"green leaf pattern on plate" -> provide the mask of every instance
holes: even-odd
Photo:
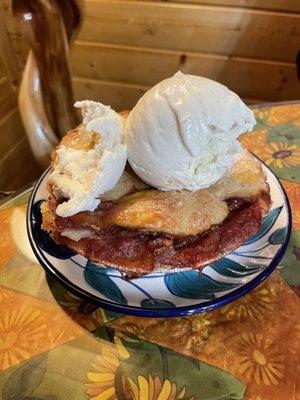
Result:
[[[211,300],[215,298],[215,294],[214,293],[226,291],[239,286],[235,283],[222,282],[218,282],[207,276],[196,271],[187,271],[183,272],[178,272],[165,275],[165,283],[170,292],[175,295],[185,298],[200,299],[206,299]]]
[[[224,258],[222,259],[214,262],[211,266],[214,270],[224,276],[235,278],[241,278],[241,277],[250,275],[259,271],[261,268],[259,265],[255,264],[251,265],[253,266],[248,265],[244,265],[232,260],[228,258]]]
[[[263,219],[261,228],[259,232],[258,232],[245,242],[243,245],[247,245],[252,243],[262,238],[265,234],[269,232],[275,223],[282,209],[282,206],[274,209],[269,212]]]
[[[85,279],[90,285],[101,293],[109,299],[123,304],[127,304],[127,301],[118,287],[113,281],[109,275],[112,269],[108,268],[102,268],[89,261],[88,261],[84,271]]]

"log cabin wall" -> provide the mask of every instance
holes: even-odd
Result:
[[[16,93],[12,90],[10,82],[5,70],[3,60],[0,58],[0,191],[6,191],[15,190],[35,179],[41,173],[41,169],[34,159],[23,127],[18,109]]]
[[[300,95],[300,85],[297,80],[295,62],[300,46],[300,0],[182,0],[157,1],[123,0],[86,0],[86,17],[81,31],[71,50],[71,61],[75,94],[76,99],[87,98],[98,100],[111,105],[118,110],[131,108],[145,91],[152,85],[179,70],[188,73],[202,75],[220,82],[230,87],[249,103],[299,99]],[[11,13],[11,0],[2,0],[1,3],[4,20],[19,70],[23,68],[27,52],[27,46],[20,34]],[[16,110],[16,103],[10,100],[13,106]],[[8,85],[4,78],[2,85]]]
[[[3,20],[3,14],[0,8],[0,107],[0,191],[7,191],[14,190],[31,181],[39,175],[41,171],[32,154],[21,120],[18,108],[17,97],[18,84],[20,80],[21,70],[16,65],[17,59],[14,48],[12,47],[10,39]]]

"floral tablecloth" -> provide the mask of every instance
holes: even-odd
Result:
[[[116,315],[79,299],[70,293],[44,272],[30,249],[26,234],[25,222],[26,204],[32,188],[28,188],[3,203],[0,212],[0,398],[7,400],[28,399],[83,399],[106,400],[118,399],[151,400],[191,399],[208,400],[234,399],[269,400],[300,400],[300,138],[300,103],[263,106],[255,109],[258,123],[254,131],[243,136],[242,143],[265,161],[281,180],[291,203],[293,218],[293,231],[287,252],[279,267],[261,286],[242,298],[217,310],[194,316],[166,319],[144,318]]]

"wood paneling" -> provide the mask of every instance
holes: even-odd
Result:
[[[279,13],[251,10],[240,8],[180,4],[174,3],[160,3],[141,1],[100,0],[96,1],[86,0],[86,20],[80,35],[80,40],[145,47],[220,54],[276,60],[293,61],[299,48],[300,38],[300,16],[295,14]]]
[[[75,77],[101,81],[97,87],[105,86],[105,96],[108,97],[108,87],[115,93],[116,86],[119,99],[117,103],[129,93],[126,84],[135,85],[129,91],[130,97],[124,106],[135,98],[132,91],[140,91],[135,86],[150,86],[180,69],[185,72],[200,74],[219,81],[227,85],[241,96],[251,99],[270,100],[286,100],[299,98],[300,86],[296,78],[295,57],[300,45],[300,0],[181,0],[158,1],[122,0],[86,0],[87,16],[82,30],[71,55],[72,70]],[[13,41],[20,68],[24,65],[28,48],[17,33],[16,24],[9,20],[10,29],[14,32]],[[5,0],[8,10],[10,0]]]
[[[20,63],[19,58],[13,45],[12,37],[8,35],[6,28],[6,17],[9,4],[7,0],[0,2],[0,52],[1,56],[0,63],[0,190],[15,190],[39,176],[41,170],[34,158],[30,149],[23,126],[18,109],[16,89],[19,83],[21,72],[20,67],[24,65]],[[19,37],[18,46],[24,48],[24,42]]]
[[[300,87],[297,82],[295,66],[291,63],[279,62],[263,62],[259,60],[230,57],[193,53],[184,53],[173,51],[162,51],[120,46],[112,46],[97,44],[78,42],[74,47],[71,54],[71,62],[74,76],[96,80],[115,81],[126,83],[133,83],[144,86],[150,86],[172,75],[179,69],[186,73],[204,76],[218,81],[228,86],[233,90],[238,92],[242,97],[257,98],[265,100],[294,99],[299,98],[300,92]]]
[[[20,72],[18,66],[17,56],[14,50],[11,38],[6,28],[5,18],[5,14],[2,8],[0,6],[0,53],[2,56],[2,60],[4,64],[6,72],[6,76],[10,81],[12,88],[17,91],[20,81]]]
[[[16,94],[12,91],[10,83],[6,77],[3,77],[0,81],[0,122],[15,106],[16,108]],[[0,135],[2,135],[1,131]]]
[[[0,56],[0,79],[4,77],[5,75],[5,68],[2,60]]]
[[[0,190],[15,190],[36,178],[41,174],[41,169],[35,160],[29,146],[20,117],[19,112],[17,108],[12,108],[0,122]]]
[[[241,7],[256,9],[265,10],[281,11],[292,12],[300,12],[300,4],[299,0],[172,0],[172,2],[177,3],[199,4],[204,5],[216,5],[220,6]],[[152,0],[154,1],[163,2],[167,0]],[[135,1],[141,1],[137,0]]]
[[[296,13],[266,10],[259,10],[242,7],[226,7],[227,3],[234,5],[253,4],[254,0],[250,2],[234,0],[228,2],[215,0],[201,1],[195,1],[201,4],[188,4],[191,2],[168,1],[108,0],[86,0],[86,19],[79,37],[80,40],[145,47],[209,53],[258,58],[273,60],[294,61],[300,42],[300,15]],[[300,10],[296,5],[299,0],[279,2],[279,10]],[[11,15],[7,12],[6,21],[8,30],[13,34],[17,33],[17,26]],[[273,5],[273,9],[277,6],[273,0],[263,0],[264,7]]]
[[[92,99],[103,102],[104,104],[111,105],[116,111],[131,110],[133,107],[139,99],[150,87],[146,86],[133,85],[115,82],[103,81],[81,78],[74,78],[73,80],[75,91],[75,96],[77,100],[86,99]],[[267,100],[248,98],[244,97],[243,100],[246,104],[252,105],[268,101]]]
[[[10,190],[16,190],[35,179],[41,174],[41,170],[39,166],[34,159],[28,143],[27,139],[24,135],[23,138],[17,142],[0,162],[0,189],[9,191]]]
[[[97,43],[80,41],[76,41],[71,51],[71,59],[72,73],[76,77],[105,81],[128,83],[145,86],[150,86],[180,70],[186,73],[191,73],[205,76],[211,79],[217,80],[226,85],[243,97],[264,100],[286,100],[300,98],[300,86],[297,80],[295,63],[244,58],[238,57],[222,56],[202,53],[184,52]],[[20,40],[15,39],[17,49],[23,62],[25,62],[27,50],[24,46],[20,45]]]
[[[82,78],[75,78],[73,80],[74,86],[75,98],[76,100],[87,99],[92,99],[96,101],[100,101],[105,104],[111,105],[114,109],[118,110],[131,109],[145,92],[150,87],[114,82],[104,81]]]
[[[24,137],[24,129],[20,117],[18,109],[16,108],[11,109],[0,122],[0,144],[1,142],[0,150],[0,162],[2,157],[4,157],[17,142]]]

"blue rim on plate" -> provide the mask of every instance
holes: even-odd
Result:
[[[252,279],[248,283],[238,285],[238,287],[225,294],[211,300],[186,305],[178,306],[167,300],[162,300],[159,308],[155,308],[144,306],[135,306],[118,302],[118,300],[112,301],[98,297],[93,287],[84,289],[74,282],[73,277],[67,277],[49,258],[42,250],[38,239],[33,233],[35,223],[34,210],[34,205],[36,202],[36,194],[45,184],[45,179],[49,172],[50,168],[45,171],[35,186],[30,198],[27,211],[27,230],[30,243],[36,257],[45,270],[64,286],[76,295],[88,301],[96,304],[111,311],[123,314],[127,314],[150,317],[171,317],[195,314],[211,310],[223,306],[244,295],[253,289],[266,279],[281,261],[288,244],[291,232],[291,211],[289,202],[285,192],[280,182],[269,168],[264,165],[264,168],[269,178],[271,177],[280,192],[281,197],[286,214],[287,223],[284,227],[284,239],[271,262],[264,268]],[[172,273],[153,276],[154,277],[162,277],[165,283],[165,278],[171,274],[179,274],[182,272],[170,272]],[[132,282],[130,283],[141,291],[147,293],[143,288]],[[156,299],[148,295],[148,299],[151,304],[151,298],[154,302]],[[120,276],[110,275],[113,277],[123,281]],[[96,267],[95,270],[100,271],[102,267]],[[59,259],[60,266],[65,262]],[[172,294],[172,300],[178,296]],[[160,307],[167,303],[167,307]],[[135,282],[142,281],[137,279]],[[64,248],[66,252],[69,250]],[[86,269],[83,274],[85,275]]]

